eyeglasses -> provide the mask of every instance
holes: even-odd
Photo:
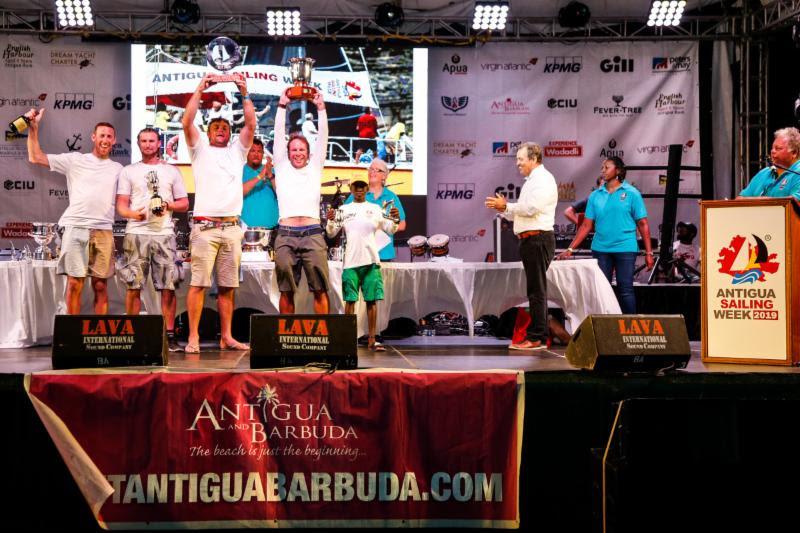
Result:
[[[386,170],[375,168],[370,168],[369,167],[368,172],[375,172],[382,173],[386,173]]]

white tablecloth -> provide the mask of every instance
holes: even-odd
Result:
[[[391,318],[406,317],[416,320],[432,312],[451,311],[464,315],[471,329],[475,320],[483,315],[498,315],[512,307],[527,303],[525,276],[521,263],[389,263],[382,265],[386,297],[378,306],[378,329],[384,329]],[[53,316],[65,310],[63,297],[66,278],[55,274],[55,262],[0,262],[0,294],[4,295],[0,309],[0,348],[19,347],[48,343],[52,337]],[[549,299],[552,307],[562,307],[568,319],[567,328],[571,332],[589,314],[620,314],[620,308],[612,289],[593,259],[552,262],[547,274]],[[279,293],[273,263],[242,263],[242,284],[236,294],[236,306],[256,309],[269,314],[278,314]],[[341,262],[331,262],[329,267],[331,285],[330,298],[332,313],[343,313],[341,286]],[[109,280],[109,313],[124,314],[125,284],[116,277]],[[143,309],[154,314],[160,313],[160,299],[151,284],[142,291]],[[297,313],[313,313],[311,297],[301,280],[301,288],[295,296]],[[92,292],[88,282],[84,288],[82,311],[92,313]],[[184,312],[188,283],[183,283],[177,292],[178,313]],[[366,312],[362,301],[357,307],[360,334],[366,333]],[[207,291],[205,307],[216,308],[211,291]]]

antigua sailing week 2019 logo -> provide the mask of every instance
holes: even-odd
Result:
[[[727,247],[720,249],[718,261],[720,265],[719,272],[731,276],[733,285],[746,284],[752,284],[757,281],[762,282],[766,280],[766,275],[776,273],[779,267],[776,253],[770,253],[765,242],[772,238],[766,234],[763,239],[751,233],[752,240],[748,241],[746,237],[739,235],[734,236]]]

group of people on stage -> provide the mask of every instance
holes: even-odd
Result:
[[[243,229],[240,222],[277,229],[274,250],[281,313],[295,313],[294,296],[303,271],[313,296],[315,313],[329,313],[328,249],[323,235],[345,231],[348,244],[344,255],[343,290],[347,313],[352,313],[361,289],[366,302],[369,327],[368,346],[375,351],[385,349],[376,340],[377,313],[376,302],[384,297],[379,263],[394,258],[394,247],[391,241],[379,251],[375,235],[380,229],[390,236],[405,227],[405,215],[398,197],[384,186],[389,169],[381,159],[372,160],[367,179],[350,183],[351,195],[339,214],[330,209],[324,222],[320,220],[320,193],[328,136],[327,114],[322,94],[318,92],[311,103],[317,108],[319,127],[312,146],[306,136],[296,132],[286,137],[287,92],[281,95],[276,116],[274,154],[264,162],[264,144],[254,137],[257,116],[243,76],[234,77],[243,105],[243,125],[237,138],[231,142],[231,123],[223,116],[211,118],[204,138],[194,122],[205,90],[217,82],[213,75],[204,76],[189,100],[181,120],[191,160],[195,189],[191,237],[191,279],[186,302],[189,329],[186,353],[200,352],[199,325],[206,291],[216,278],[221,350],[246,350],[250,346],[235,339],[231,330],[235,291],[239,284]],[[58,224],[65,228],[56,272],[67,276],[66,305],[68,314],[80,314],[83,284],[88,276],[94,291],[94,313],[105,314],[108,310],[107,279],[114,275],[114,246],[112,228],[116,212],[128,221],[123,243],[124,259],[119,274],[127,284],[126,313],[138,314],[141,306],[140,291],[149,274],[160,297],[171,352],[181,349],[175,338],[175,241],[172,213],[188,211],[190,205],[179,169],[162,161],[160,131],[145,127],[136,137],[143,160],[124,167],[109,158],[117,136],[113,125],[101,121],[92,132],[93,150],[89,153],[45,154],[39,144],[39,128],[45,111],[30,110],[30,133],[27,140],[30,161],[66,175],[70,201]]]

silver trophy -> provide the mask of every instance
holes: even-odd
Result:
[[[33,252],[33,258],[37,260],[49,260],[53,259],[53,254],[49,247],[50,242],[55,238],[56,223],[40,222],[33,222],[30,234],[34,241],[38,244],[38,248]]]
[[[227,73],[240,64],[242,60],[242,54],[239,46],[234,40],[227,37],[217,37],[210,42],[207,46],[207,52],[206,56],[208,64],[217,70],[224,73],[213,77],[214,81],[218,83],[234,81],[237,76],[232,74]]]
[[[145,176],[152,194],[149,205],[149,209],[152,214],[156,216],[161,216],[164,214],[166,207],[166,203],[159,194],[159,181],[157,171],[151,171]]]
[[[294,86],[289,89],[287,95],[292,100],[311,100],[315,97],[317,90],[310,86],[312,72],[315,60],[308,57],[295,57],[289,59],[289,70]]]

